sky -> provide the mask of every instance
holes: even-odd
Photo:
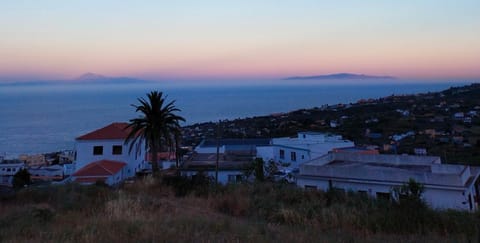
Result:
[[[126,76],[154,80],[219,80],[272,79],[303,75],[314,75],[344,72],[394,76],[407,79],[474,79],[480,77],[480,0],[344,0],[340,1],[306,0],[284,0],[193,1],[179,0],[174,1],[62,0],[22,0],[8,1],[0,1],[0,82],[48,79],[71,79],[87,72],[92,72],[110,76]]]

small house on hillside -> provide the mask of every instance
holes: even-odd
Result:
[[[130,153],[130,144],[125,144],[124,142],[131,130],[127,128],[128,124],[126,123],[113,123],[76,138],[76,142],[75,149],[76,151],[74,163],[75,170],[74,174],[78,179],[78,173],[81,169],[82,171],[81,175],[85,178],[89,176],[85,173],[92,172],[91,167],[87,170],[83,170],[87,166],[91,164],[95,164],[95,168],[100,168],[105,163],[99,163],[99,161],[109,161],[108,164],[121,163],[114,167],[120,167],[120,164],[124,164],[125,168],[122,167],[122,174],[121,178],[126,178],[135,176],[137,172],[142,171],[146,166],[147,162],[145,161],[146,155],[145,147],[144,143],[140,143],[134,144],[133,150]],[[107,175],[101,174],[104,178]],[[114,170],[114,174],[119,171]],[[98,171],[96,169],[92,171]],[[94,173],[92,176],[96,176]]]
[[[230,154],[228,155],[223,153],[219,155],[218,181],[220,184],[235,183],[248,179],[245,176],[245,171],[249,164],[252,163],[252,157],[247,157],[237,156]],[[216,167],[217,153],[195,153],[183,163],[180,169],[181,175],[190,177],[202,173],[210,178],[215,179],[216,171]]]

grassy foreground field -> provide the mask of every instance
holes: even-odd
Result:
[[[168,185],[161,179],[147,178],[117,189],[111,189],[101,186],[79,186],[74,184],[22,190],[14,198],[2,201],[0,205],[0,242],[267,242],[478,242],[478,214],[450,211],[434,211],[427,208],[411,208],[386,202],[370,200],[359,195],[330,192],[305,191],[290,185],[269,183],[236,185],[215,189],[207,185],[202,186],[188,181],[177,181]]]

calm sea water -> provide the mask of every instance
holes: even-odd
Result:
[[[137,97],[142,97],[151,90],[159,90],[168,95],[168,99],[176,100],[176,106],[183,110],[180,114],[186,118],[186,125],[206,121],[216,121],[220,119],[233,119],[289,111],[302,108],[310,108],[326,104],[349,103],[364,98],[375,98],[395,94],[408,94],[442,90],[452,86],[464,85],[460,83],[397,84],[345,85],[294,84],[270,85],[218,86],[179,86],[152,83],[148,84],[132,84],[114,85],[110,84],[80,85],[38,85],[0,86],[0,155],[6,154],[8,158],[23,153],[29,154],[49,152],[67,149],[73,149],[75,137],[116,121],[126,121],[137,116],[131,104],[137,104]]]

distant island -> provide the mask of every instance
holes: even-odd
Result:
[[[59,84],[84,84],[82,83],[89,84],[121,84],[144,83],[148,83],[153,81],[150,81],[128,77],[111,77],[89,72],[81,75],[77,77],[72,79],[60,80],[35,80],[31,81],[11,82],[0,82],[0,85],[14,86],[31,85]]]
[[[98,74],[89,72],[71,80],[66,80],[67,82],[72,83],[125,83],[144,83],[149,82],[149,81],[137,79],[136,78],[124,77],[111,77],[105,76]]]
[[[362,74],[344,73],[337,73],[333,74],[322,75],[308,76],[295,76],[286,78],[283,80],[318,80],[339,79],[345,79],[343,80],[349,79],[347,80],[354,79],[395,79],[395,77],[391,76],[384,76],[366,75]]]

